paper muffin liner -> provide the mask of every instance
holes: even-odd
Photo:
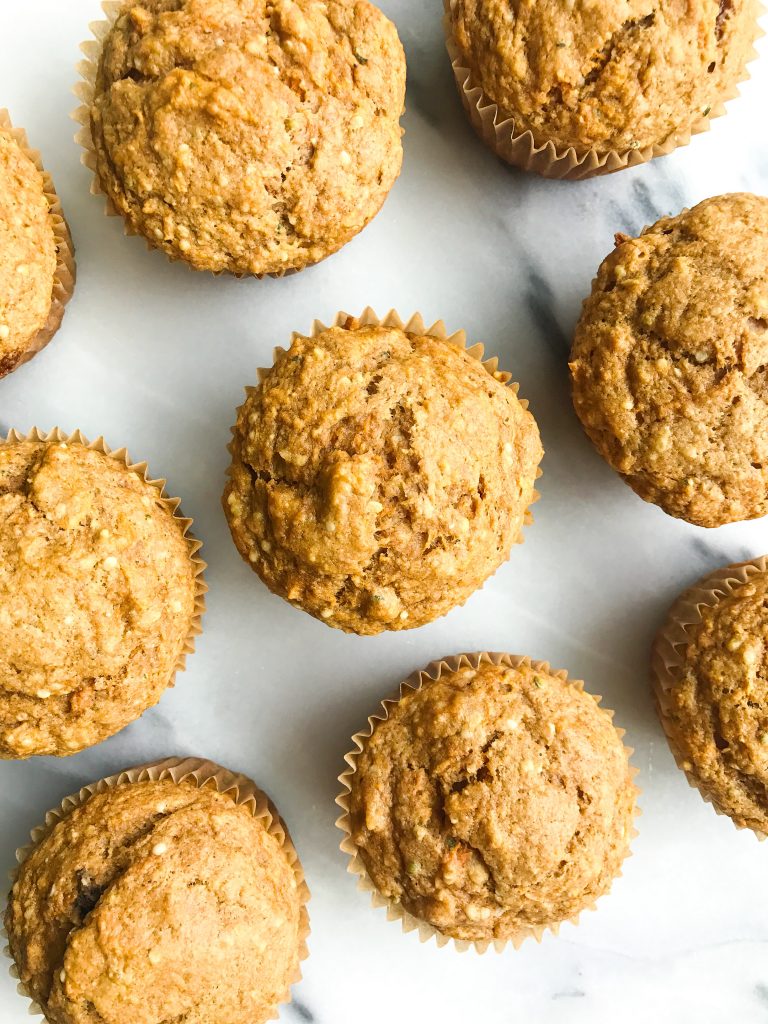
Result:
[[[42,176],[44,193],[49,206],[57,254],[50,308],[46,322],[11,368],[0,372],[0,379],[30,360],[48,344],[60,327],[67,304],[73,294],[76,277],[75,251],[70,232],[51,176],[44,168],[40,152],[30,148],[25,130],[13,126],[8,111],[0,107],[0,130],[11,135],[19,147],[33,163]]]
[[[267,1019],[276,1019],[279,1015],[278,1006],[290,1000],[290,988],[301,979],[300,963],[308,957],[307,941],[310,931],[307,907],[310,895],[300,860],[287,828],[269,797],[246,776],[231,771],[209,760],[191,757],[172,757],[129,769],[83,787],[79,792],[65,798],[59,806],[47,812],[43,823],[31,831],[30,842],[16,851],[17,867],[10,872],[11,886],[15,883],[20,867],[38,845],[51,833],[58,823],[93,796],[119,786],[138,782],[170,780],[178,784],[193,784],[198,788],[212,787],[222,794],[229,795],[235,804],[246,806],[255,819],[264,820],[267,831],[277,839],[294,873],[301,902],[299,930],[299,962],[286,990]],[[45,1017],[44,1010],[19,979],[18,970],[13,960],[3,920],[0,916],[0,935],[3,940],[3,952],[11,961],[9,973],[17,982],[17,992],[30,1001],[29,1014]]]
[[[181,499],[167,495],[165,479],[150,477],[147,461],[132,462],[126,448],[111,449],[101,435],[91,442],[78,430],[68,434],[57,427],[47,432],[34,426],[26,435],[12,428],[5,438],[0,437],[0,446],[26,441],[76,444],[101,453],[119,462],[157,491],[160,501],[178,523],[187,545],[189,557],[193,567],[195,592],[193,613],[188,634],[166,688],[173,687],[177,672],[185,670],[187,656],[193,653],[195,648],[195,638],[202,633],[202,617],[206,607],[205,596],[208,589],[203,576],[208,564],[199,555],[203,543],[190,532],[194,521],[183,515],[180,507]]]
[[[721,599],[730,597],[752,578],[768,571],[768,555],[753,560],[724,567],[707,575],[680,595],[669,610],[665,621],[654,640],[651,657],[651,681],[658,715],[677,766],[683,771],[690,786],[697,789],[704,801],[710,804],[718,815],[730,819],[737,828],[751,830],[760,841],[766,840],[766,834],[729,815],[717,806],[704,783],[697,777],[695,769],[678,744],[676,728],[669,714],[670,701],[669,693],[677,684],[681,668],[685,666],[685,652],[695,630],[702,621],[701,609],[716,606]]]
[[[498,357],[484,358],[484,346],[480,343],[467,347],[466,331],[460,330],[449,334],[443,321],[438,320],[428,328],[421,313],[415,313],[405,322],[393,308],[383,318],[379,318],[371,307],[366,307],[358,318],[343,311],[338,312],[328,325],[319,320],[314,320],[309,337],[314,338],[333,327],[353,329],[365,326],[376,326],[402,329],[405,333],[436,338],[462,349],[471,357],[480,362],[495,380],[511,389],[524,409],[529,410],[529,402],[519,396],[519,384],[512,381],[511,373],[498,369]],[[246,401],[254,393],[273,369],[258,367],[257,372],[259,385],[245,387]],[[534,488],[530,504],[523,517],[523,526],[530,526],[535,522],[530,507],[540,499],[540,493]],[[287,350],[281,346],[276,346],[273,351],[274,360]],[[513,544],[522,544],[524,539],[521,527]],[[236,423],[239,418],[244,403],[236,409]],[[540,465],[536,472],[536,481],[543,475]],[[292,332],[291,343],[301,334],[297,332]],[[234,456],[232,439],[227,450]],[[227,479],[231,479],[231,465],[227,472]],[[230,429],[234,439],[236,425]]]
[[[447,48],[460,98],[475,131],[494,153],[509,164],[548,178],[578,180],[613,173],[625,168],[637,166],[657,157],[667,155],[676,149],[688,145],[694,135],[709,130],[711,120],[726,113],[725,104],[739,95],[739,85],[750,78],[746,65],[742,76],[711,106],[708,113],[685,128],[673,133],[663,142],[636,149],[602,153],[592,148],[578,149],[572,146],[559,146],[552,140],[530,129],[517,132],[514,117],[503,112],[472,79],[472,70],[465,65],[452,35],[452,15],[456,0],[444,0],[445,13],[443,23]],[[744,65],[758,57],[754,44],[764,33],[756,20],[765,9],[760,1],[755,2],[755,36]]]
[[[161,253],[170,263],[181,263],[194,273],[210,274],[215,277],[226,275],[239,279],[248,278],[262,279],[266,277],[278,279],[292,275],[316,265],[333,254],[299,268],[289,268],[280,271],[256,274],[233,272],[225,270],[213,271],[200,270],[181,257],[172,255],[154,245],[144,236],[132,227],[116,207],[101,185],[98,174],[95,145],[92,137],[90,112],[95,92],[95,85],[103,43],[125,5],[124,0],[102,0],[101,6],[106,18],[89,23],[93,38],[82,42],[79,47],[85,58],[77,63],[76,70],[82,80],[75,83],[73,93],[82,103],[72,113],[71,117],[80,126],[74,137],[77,144],[82,148],[81,161],[92,174],[90,189],[91,195],[104,197],[104,212],[106,216],[122,218],[125,236],[143,238],[149,251]],[[387,196],[383,196],[381,206]]]
[[[347,872],[358,876],[357,888],[370,893],[373,907],[386,909],[388,921],[400,921],[404,933],[416,931],[420,942],[427,942],[434,938],[439,948],[451,943],[460,953],[472,949],[482,955],[492,946],[497,953],[510,946],[517,950],[528,938],[540,942],[547,931],[557,936],[561,925],[567,922],[577,926],[582,912],[595,909],[598,896],[577,913],[559,922],[525,927],[509,939],[461,940],[446,935],[380,893],[368,872],[363,859],[353,839],[350,810],[351,780],[357,771],[359,757],[378,725],[388,719],[392,708],[406,695],[418,691],[426,684],[437,681],[444,673],[452,673],[467,667],[475,669],[485,662],[512,668],[524,666],[562,680],[580,691],[584,691],[584,681],[570,678],[565,670],[553,670],[547,662],[501,652],[478,652],[457,655],[436,660],[407,677],[393,695],[380,701],[381,710],[368,717],[368,728],[353,734],[352,741],[355,748],[343,757],[349,767],[337,778],[343,787],[335,802],[344,811],[335,824],[345,834],[339,847],[349,858]],[[641,791],[634,782],[638,769],[630,764],[631,783],[635,796],[633,819],[641,813],[636,801]],[[620,739],[624,738],[625,730],[614,726]],[[634,839],[638,833],[633,823],[629,839]],[[633,748],[623,745],[629,759],[633,753]],[[602,708],[611,719],[615,712]],[[628,846],[624,859],[633,855]],[[592,695],[596,703],[600,705],[601,697]],[[619,869],[613,879],[622,877]]]

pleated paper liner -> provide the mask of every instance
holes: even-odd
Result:
[[[351,737],[355,748],[343,758],[349,767],[338,777],[343,788],[335,803],[344,811],[335,824],[345,834],[339,848],[350,858],[346,871],[358,877],[358,888],[371,893],[371,903],[376,908],[386,908],[388,921],[400,921],[403,932],[417,931],[420,942],[427,942],[434,938],[439,948],[451,943],[460,953],[472,949],[483,955],[491,946],[499,953],[510,945],[517,950],[528,938],[540,942],[547,931],[557,936],[561,925],[567,922],[577,925],[583,911],[597,909],[594,900],[581,911],[563,921],[523,928],[511,938],[468,941],[455,939],[440,932],[425,921],[408,912],[400,904],[386,898],[378,890],[367,870],[353,838],[350,811],[351,777],[356,774],[360,755],[379,724],[389,718],[390,710],[408,693],[418,691],[425,685],[438,680],[444,672],[455,672],[462,668],[478,668],[483,662],[515,668],[522,665],[563,680],[580,691],[584,691],[584,681],[571,679],[565,670],[552,670],[548,663],[525,657],[495,652],[479,652],[458,655],[437,660],[411,674],[399,687],[395,694],[381,701],[381,710],[368,717],[368,727]],[[632,782],[635,800],[641,790]],[[619,737],[623,738],[625,730],[616,727]],[[637,835],[637,830],[633,825],[630,840]],[[632,780],[638,771],[630,765]],[[629,758],[634,749],[624,746]],[[602,709],[611,719],[615,712]],[[635,801],[634,816],[641,814]],[[592,695],[598,705],[602,698]],[[625,858],[632,855],[628,846]],[[622,877],[619,870],[615,877]]]
[[[465,66],[452,34],[452,16],[455,0],[444,0],[445,14],[443,22],[447,48],[460,98],[475,131],[494,153],[509,164],[548,178],[578,180],[613,173],[622,169],[637,166],[689,144],[693,136],[709,129],[711,120],[726,113],[725,104],[739,95],[738,85],[750,77],[746,67],[742,77],[712,105],[708,113],[660,143],[640,148],[602,153],[590,148],[577,150],[574,146],[563,147],[531,130],[516,131],[514,116],[507,115],[473,82],[471,69]],[[765,9],[759,0],[755,4],[755,43],[764,33],[756,20]],[[745,64],[758,56],[753,44]]]
[[[215,277],[227,275],[240,279],[250,277],[261,279],[266,277],[279,279],[311,268],[324,260],[320,260],[299,268],[291,268],[274,272],[250,274],[225,271],[201,271],[181,258],[161,250],[128,223],[101,186],[98,173],[95,147],[92,135],[90,110],[93,102],[98,66],[104,40],[114,25],[119,13],[125,6],[124,0],[102,0],[101,6],[106,18],[92,22],[89,26],[94,38],[81,43],[80,49],[85,59],[78,62],[76,69],[82,80],[75,84],[73,91],[82,104],[72,113],[72,117],[80,126],[75,135],[75,142],[82,147],[81,161],[92,173],[90,191],[92,195],[104,197],[106,216],[122,218],[125,235],[143,237],[149,251],[159,251],[172,263],[181,263],[194,273],[210,273]],[[386,195],[381,199],[380,210],[386,200]],[[334,254],[330,253],[324,259]]]
[[[220,793],[230,796],[235,804],[246,806],[255,819],[264,820],[267,831],[277,839],[294,873],[301,902],[298,963],[288,988],[278,1001],[269,1019],[276,1019],[279,1015],[277,1006],[290,1000],[290,987],[301,979],[300,963],[308,957],[307,940],[310,932],[307,906],[310,896],[299,857],[286,827],[269,797],[244,775],[232,772],[206,759],[171,757],[158,762],[126,770],[86,786],[77,793],[65,798],[60,805],[47,813],[43,824],[32,830],[30,843],[16,851],[17,862],[20,866],[35,848],[52,832],[56,825],[95,794],[124,785],[146,781],[160,781],[169,779],[178,784],[192,784],[199,788],[213,787]],[[44,1011],[20,981],[16,991],[30,1001],[29,1014],[45,1016]],[[3,926],[4,953],[12,960],[7,934]],[[11,962],[10,975],[18,980],[19,976],[16,964]],[[11,883],[15,882],[18,872],[18,867],[11,874]]]
[[[54,275],[50,309],[46,322],[12,366],[0,370],[0,378],[29,361],[49,343],[61,325],[66,305],[73,294],[76,277],[76,268],[73,243],[52,178],[43,165],[40,152],[29,147],[27,136],[23,129],[13,127],[8,111],[0,107],[0,130],[11,135],[19,147],[33,163],[42,176],[44,193],[49,205],[57,255],[57,260]]]
[[[490,375],[500,383],[510,387],[524,409],[528,410],[529,404],[527,400],[519,397],[519,384],[512,382],[512,374],[498,369],[498,357],[483,358],[484,346],[480,343],[467,347],[466,331],[461,330],[449,334],[442,320],[437,321],[428,328],[421,313],[415,313],[405,322],[394,309],[380,319],[371,307],[366,307],[358,318],[342,311],[338,312],[328,325],[319,320],[313,320],[310,337],[316,337],[332,327],[339,327],[350,330],[366,326],[377,326],[400,329],[408,334],[435,338],[462,349],[472,358],[480,361]],[[258,368],[259,385],[245,387],[246,399],[255,392],[270,372],[271,368]],[[524,525],[529,527],[534,521],[529,507],[524,514]],[[278,345],[274,350],[274,359],[287,350]],[[540,498],[539,492],[534,488],[531,504],[535,504]],[[523,544],[522,529],[514,543]],[[538,467],[535,479],[541,478],[542,470]],[[238,419],[243,405],[236,410]],[[227,449],[232,454],[232,441]],[[291,341],[300,335],[294,332]]]
[[[205,594],[208,589],[203,577],[206,565],[199,553],[203,545],[191,532],[193,520],[183,515],[180,507],[181,499],[166,494],[166,480],[150,477],[147,462],[131,462],[126,448],[111,449],[100,435],[92,443],[78,430],[69,434],[56,427],[47,432],[35,427],[25,434],[12,428],[6,438],[0,438],[0,446],[26,441],[43,442],[55,442],[70,445],[80,445],[108,456],[123,465],[157,491],[159,499],[176,521],[186,542],[195,578],[195,596],[193,614],[188,635],[167,686],[173,686],[176,672],[184,670],[187,656],[194,652],[195,638],[203,632],[201,622],[205,607]]]
[[[684,773],[690,786],[698,790],[703,799],[712,806],[716,813],[731,820],[736,828],[751,830],[761,842],[766,835],[720,809],[702,781],[697,778],[694,767],[683,752],[679,742],[675,725],[668,713],[670,704],[669,693],[677,684],[680,672],[684,666],[686,649],[702,619],[701,608],[713,608],[720,600],[731,596],[752,578],[768,571],[768,555],[754,560],[725,567],[707,575],[679,596],[670,609],[665,620],[654,641],[651,659],[651,680],[658,714],[676,764]]]

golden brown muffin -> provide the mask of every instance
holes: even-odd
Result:
[[[677,761],[691,781],[720,812],[731,817],[736,824],[768,836],[768,587],[768,572],[756,571],[750,564],[720,571],[681,596],[669,614],[654,648],[654,688],[660,716]],[[671,632],[675,632],[674,655],[669,659]]]
[[[576,330],[571,363],[574,405],[586,432],[604,458],[640,496],[661,506],[669,514],[708,528],[768,513],[768,199],[744,193],[714,197],[675,217],[662,219],[635,239],[618,234],[616,248],[601,265]]]
[[[516,135],[530,130],[539,146],[551,140],[558,150],[624,152],[664,143],[671,135],[686,131],[732,95],[748,61],[757,32],[757,4],[752,0],[691,0],[683,5],[675,0],[592,0],[574,5],[551,0],[452,0],[450,11],[451,32],[461,66],[470,69],[471,79],[500,110],[498,121],[513,117]]]
[[[49,202],[46,197],[43,176],[9,131],[3,130],[0,122],[0,378],[12,371],[34,344],[46,324],[51,309],[57,260],[57,247]]]
[[[599,708],[596,699],[545,666],[525,660],[496,664],[485,655],[470,657],[452,669],[444,665],[438,679],[423,675],[423,685],[388,707],[386,720],[375,722],[372,737],[363,739],[355,770],[348,775],[350,835],[375,886],[383,896],[446,936],[468,941],[514,940],[575,916],[608,890],[629,850],[636,794],[627,754],[610,714]]]
[[[196,269],[247,274],[282,273],[318,262],[339,249],[363,228],[378,211],[398,175],[402,158],[400,119],[404,104],[405,57],[395,28],[373,4],[359,0],[127,0],[104,41],[90,114],[99,183],[131,228],[172,258],[185,260]]]
[[[418,627],[463,603],[501,565],[520,536],[525,514],[534,497],[534,482],[542,452],[536,421],[516,395],[460,346],[436,337],[378,325],[361,326],[350,317],[347,327],[328,328],[314,337],[298,335],[240,409],[231,446],[232,463],[223,503],[237,548],[271,590],[334,627],[361,634]]]
[[[182,520],[176,519],[157,489],[120,461],[76,443],[25,441],[0,444],[0,757],[21,758],[36,754],[70,754],[109,737],[156,703],[172,679],[191,630],[195,610],[196,574]]]
[[[21,865],[8,902],[4,923],[21,981],[53,1024],[146,1024],[182,1020],[188,1024],[259,1024],[269,1018],[295,976],[299,960],[301,904],[295,872],[278,839],[244,806],[213,790],[170,780],[127,783],[90,797],[55,826]]]

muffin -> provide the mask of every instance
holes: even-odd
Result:
[[[202,606],[202,586],[196,579],[204,564],[194,555],[200,545],[185,535],[191,522],[174,516],[177,503],[165,497],[159,484],[146,481],[142,466],[130,467],[121,452],[111,456],[84,443],[42,439],[39,435],[0,444],[0,758],[21,758],[36,754],[71,754],[111,736],[157,702],[190,649]]]
[[[617,234],[616,247],[601,265],[577,326],[570,363],[575,410],[598,452],[642,498],[693,524],[710,527],[766,515],[768,506],[768,199],[744,193],[714,197],[675,217],[664,218],[635,238]]]
[[[366,323],[341,315],[336,327],[317,329],[314,336],[295,335],[288,351],[278,350],[275,363],[239,410],[231,445],[232,462],[223,502],[236,548],[273,592],[336,628],[360,634],[419,627],[463,603],[499,567],[520,537],[542,454],[537,424],[515,391],[501,382],[493,361],[486,366],[444,333],[427,333],[420,319],[404,326],[398,318]]]
[[[43,170],[37,154],[28,149],[25,134],[13,128],[6,110],[0,110],[0,379],[31,358],[47,344],[59,327],[74,284],[74,264],[71,241],[51,179]]]
[[[719,812],[730,817],[737,826],[753,829],[762,839],[768,832],[768,710],[768,559],[762,558],[716,571],[683,594],[672,607],[653,647],[653,685],[659,714],[677,762],[690,781]]]
[[[134,1024],[153,1021],[204,1021],[208,1024],[258,1024],[271,1018],[297,975],[307,929],[306,892],[299,862],[273,809],[240,803],[242,794],[201,787],[200,770],[181,781],[153,769],[129,772],[86,789],[53,814],[55,822],[46,826],[16,873],[5,916],[10,951],[18,970],[23,992],[36,1001],[50,1024]],[[250,801],[264,799],[250,783]],[[188,762],[170,773],[178,779]],[[216,768],[217,777],[230,774]]]
[[[508,0],[446,0],[446,30],[460,92],[476,128],[500,155],[511,162],[554,177],[602,173],[646,160],[688,143],[691,133],[706,129],[710,117],[723,113],[723,102],[737,94],[737,83],[746,77],[745,64],[753,57],[759,7],[755,0],[693,0],[685,4],[664,0],[648,5],[635,0],[568,5],[550,0],[509,4]]]
[[[217,0],[128,0],[112,16],[91,81],[83,94],[88,106],[81,115],[88,125],[97,182],[133,233],[138,233],[173,259],[181,259],[197,270],[260,275],[299,270],[334,253],[366,226],[380,208],[398,175],[402,158],[400,119],[404,104],[405,58],[394,24],[366,0]]]
[[[384,715],[370,719],[372,729],[355,737],[359,751],[347,756],[351,769],[340,778],[349,792],[338,801],[349,813],[338,823],[350,836],[343,848],[354,856],[352,871],[363,872],[395,913],[408,914],[439,934],[465,943],[518,942],[575,917],[608,890],[629,850],[636,797],[627,751],[608,713],[581,686],[545,664],[511,656],[479,654],[433,664],[404,684],[399,701],[384,703]]]

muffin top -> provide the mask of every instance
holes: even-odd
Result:
[[[75,443],[25,441],[0,445],[0,758],[46,753],[68,754],[102,740],[139,716],[168,686],[191,627],[195,601],[195,570],[182,526],[162,500],[159,491],[118,460]]]
[[[662,692],[662,717],[685,771],[718,809],[738,823],[768,835],[768,617],[768,573],[760,572],[712,605],[699,605],[700,622],[687,628],[688,641],[681,650],[683,664],[674,670],[675,684]]]
[[[618,234],[616,248],[601,265],[576,331],[571,364],[574,403],[584,428],[601,454],[640,496],[661,506],[669,514],[706,527],[762,516],[768,511],[768,199],[748,194],[732,194],[709,199],[677,217],[663,219],[634,239]]]
[[[516,118],[516,132],[531,130],[538,144],[551,140],[560,147],[573,146],[577,151],[622,152],[662,143],[671,135],[700,121],[721,100],[730,96],[743,73],[757,30],[757,9],[752,0],[584,0],[576,4],[545,0],[452,0],[452,33],[463,65],[505,116]]]
[[[45,194],[43,177],[29,157],[22,150],[10,132],[0,130],[0,377],[12,371],[47,321],[51,306],[57,259],[56,244],[49,204]]]
[[[191,1024],[261,1024],[285,996],[299,961],[301,903],[294,871],[277,838],[243,806],[216,791],[170,781],[129,783],[93,796],[57,824],[22,864],[10,896],[4,924],[21,979],[53,1024],[147,1024],[182,1020]]]
[[[595,699],[564,679],[524,662],[514,668],[481,660],[478,667],[446,671],[390,707],[386,721],[377,722],[357,761],[357,771],[349,777],[352,838],[375,885],[384,896],[447,936],[464,940],[509,939],[574,916],[608,890],[629,848],[635,796],[627,754],[608,712],[600,709]]]
[[[399,172],[402,156],[400,117],[404,105],[405,57],[394,25],[372,4],[357,0],[128,0],[104,42],[90,113],[100,184],[133,228],[172,257],[184,259],[197,269],[248,274],[277,273],[313,264],[341,248],[376,214]]]
[[[350,318],[349,327],[331,327],[314,338],[298,335],[240,409],[231,447],[233,460],[224,503],[236,546],[273,591],[334,627],[362,634],[420,626],[464,602],[508,556],[534,495],[534,481],[542,452],[536,422],[514,393],[457,344],[394,327],[362,326]]]

